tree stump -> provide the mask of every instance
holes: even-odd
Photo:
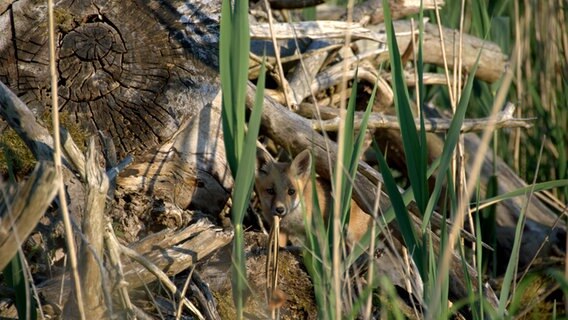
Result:
[[[148,195],[170,202],[183,209],[189,208],[202,210],[207,213],[218,213],[226,202],[232,183],[225,161],[220,121],[220,104],[212,103],[219,92],[218,57],[219,3],[215,1],[191,4],[180,1],[163,2],[155,1],[61,1],[55,8],[58,66],[59,111],[67,118],[79,124],[90,134],[96,135],[100,132],[111,138],[119,158],[132,154],[136,160],[118,179],[120,194],[129,196]],[[5,30],[0,46],[0,79],[26,103],[40,119],[51,110],[48,60],[47,11],[44,5],[25,0],[9,3],[0,17],[1,30]],[[148,209],[138,206],[130,206],[135,211]]]

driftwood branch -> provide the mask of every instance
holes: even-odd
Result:
[[[57,191],[56,185],[58,180],[56,170],[52,164],[41,160],[37,165],[31,176],[16,189],[11,190],[2,185],[3,192],[0,202],[0,271],[6,266],[17,252],[23,242],[35,228],[38,222],[51,203]]]
[[[384,21],[384,12],[383,5],[381,0],[367,0],[367,1],[354,5],[352,16],[353,21],[358,22],[364,25],[369,24],[377,24]],[[421,5],[420,1],[412,0],[390,0],[389,4],[393,20],[399,19],[405,17],[418,13]],[[318,12],[318,18],[326,20],[346,20],[347,10],[345,7],[335,6],[329,6],[326,8],[321,8]],[[424,10],[428,10],[435,9],[437,4],[438,8],[444,5],[444,1],[425,0],[422,4]]]
[[[344,38],[346,32],[349,32],[354,40],[361,39],[370,40],[381,43],[386,43],[387,39],[386,34],[381,34],[370,30],[356,23],[349,23],[341,21],[304,21],[306,22],[284,23],[277,23],[273,24],[273,30],[277,40],[287,40],[299,38],[309,38],[313,40],[320,39],[333,39]],[[268,24],[264,23],[250,24],[250,33],[251,39],[262,40],[271,40]]]
[[[79,269],[82,289],[85,297],[84,306],[89,311],[90,315],[96,318],[105,316],[106,308],[103,298],[103,283],[102,279],[103,259],[103,241],[105,220],[104,217],[106,197],[109,186],[109,180],[104,171],[99,165],[97,159],[98,152],[96,151],[94,138],[91,138],[88,148],[86,165],[83,171],[86,173],[85,182],[87,193],[85,213],[82,222],[82,231],[84,235],[84,239],[81,246],[79,257]],[[66,305],[65,310],[72,310],[73,308],[68,309]]]
[[[276,28],[276,39],[283,40],[306,37],[313,40],[302,55],[302,60],[297,62],[295,70],[289,77],[290,86],[294,95],[295,102],[299,104],[309,97],[338,84],[346,77],[343,63],[334,65],[321,71],[332,50],[337,49],[337,39],[318,40],[328,31],[337,37],[343,36],[346,29],[354,30],[357,35],[355,39],[371,39],[380,43],[386,42],[384,25],[377,26],[375,31],[363,32],[365,28],[357,25],[334,21],[321,21],[293,24],[278,24]],[[463,35],[464,47],[468,49],[463,51],[463,67],[466,71],[471,69],[480,55],[479,65],[475,76],[480,79],[491,82],[498,80],[507,66],[507,58],[495,44],[467,35]],[[347,78],[353,78],[355,74],[355,66],[359,69],[358,78],[371,83],[379,82],[377,98],[379,107],[392,106],[393,98],[392,90],[387,82],[391,80],[389,74],[379,77],[374,65],[379,61],[385,60],[384,55],[385,49],[381,45],[377,48],[372,47],[358,54],[345,58],[349,66]],[[424,51],[424,62],[435,64],[439,66],[444,65],[439,32],[432,24],[425,23],[424,47],[428,49]],[[394,23],[400,52],[407,52],[412,49],[411,37],[412,29],[409,21],[395,21]],[[452,56],[458,38],[454,30],[443,28],[446,54]],[[251,37],[259,39],[265,39],[270,36],[264,23],[251,27]],[[440,74],[425,76],[425,82],[431,84],[447,84],[445,77]],[[282,104],[285,98],[280,91],[269,91],[268,94]],[[528,127],[519,118],[517,122],[505,121],[503,125],[511,127]],[[390,126],[384,118],[378,117],[374,122],[379,127]],[[410,86],[415,84],[415,78],[410,71],[405,77]],[[473,131],[478,125],[470,124],[473,128],[467,130]],[[257,72],[255,67],[250,70],[251,74]],[[370,62],[370,68],[366,66],[365,62]],[[437,123],[432,123],[432,128],[436,127]]]
[[[222,231],[217,227],[206,220],[200,220],[182,230],[176,231],[167,230],[151,235],[129,247],[143,255],[162,270],[167,270],[168,275],[173,275],[189,268],[204,257],[229,243],[232,239],[232,233]],[[132,288],[138,287],[144,283],[150,282],[154,280],[154,276],[142,267],[132,263],[128,263],[124,266],[126,280]]]
[[[509,64],[507,56],[502,51],[498,45],[492,42],[486,41],[467,34],[463,34],[463,46],[461,50],[457,50],[459,43],[460,36],[458,31],[448,28],[443,28],[442,31],[444,35],[444,45],[449,68],[454,69],[454,62],[458,62],[457,52],[462,53],[462,68],[467,72],[473,69],[479,54],[479,64],[475,76],[477,78],[492,83],[500,79]],[[434,24],[426,23],[424,33],[423,55],[424,59],[424,63],[431,63],[441,67],[445,66],[442,53],[442,49],[438,27]]]
[[[31,151],[37,160],[42,160],[53,161],[53,140],[48,130],[38,123],[34,115],[27,107],[10,89],[0,82],[0,114],[18,134]]]
[[[164,272],[149,260],[145,257],[134,250],[124,246],[118,244],[118,240],[114,239],[123,254],[144,267],[148,271],[154,275],[170,292],[175,295],[177,299],[181,300],[182,304],[188,308],[197,318],[201,320],[205,319],[199,310],[184,296],[181,293],[174,283],[172,282]]]
[[[464,120],[460,130],[462,133],[478,131],[483,131],[489,125],[499,128],[529,128],[533,125],[529,122],[535,119],[525,119],[513,118],[514,106],[509,103],[504,110],[499,113],[495,121],[490,120],[489,118],[471,119]],[[400,124],[396,116],[386,115],[382,113],[374,112],[369,116],[368,129],[374,129],[378,128],[387,129],[395,129],[400,130]],[[443,118],[425,118],[425,128],[427,132],[441,133],[445,132],[450,128],[451,120]],[[340,119],[338,116],[332,119],[319,121],[320,120],[312,120],[312,129],[322,131],[338,131]],[[354,128],[359,130],[364,112],[356,112],[354,122]],[[420,130],[420,119],[415,119],[415,126]],[[337,114],[340,112],[337,109]]]
[[[220,248],[224,247],[232,240],[233,234],[222,230],[205,219],[201,219],[181,230],[165,230],[148,236],[135,243],[131,244],[129,248],[142,255],[149,262],[161,270],[165,270],[166,274],[171,276],[192,267],[199,261]],[[154,274],[133,260],[122,264],[124,279],[121,284],[130,289],[138,288],[157,279]],[[44,295],[48,301],[58,301],[61,278],[51,280],[38,289]],[[107,238],[112,236],[107,234]],[[66,285],[65,290],[69,289]]]

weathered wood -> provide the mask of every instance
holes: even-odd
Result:
[[[344,38],[346,32],[349,32],[354,40],[361,39],[371,40],[380,43],[386,43],[387,38],[385,34],[380,34],[370,30],[356,23],[349,23],[342,21],[303,21],[305,22],[285,23],[275,23],[273,26],[273,31],[277,40],[282,40],[300,38],[309,38],[313,40],[318,39],[329,39]],[[270,28],[267,23],[250,24],[250,31],[251,39],[264,40],[271,40]]]
[[[559,257],[565,255],[566,245],[566,223],[537,197],[520,196],[497,203],[496,209],[496,232],[497,272],[504,273],[512,251],[515,238],[515,227],[521,218],[521,214],[525,213],[525,222],[520,247],[518,266],[520,270],[528,267],[532,260],[538,257],[549,258],[554,256]],[[490,177],[497,172],[497,194],[502,194],[528,186],[500,157],[493,159],[493,154],[489,151],[484,158],[479,178],[481,197],[486,194]],[[468,134],[463,136],[466,153],[466,171],[472,167],[472,162],[479,147],[480,139],[476,135]]]
[[[103,318],[108,310],[103,299],[103,287],[102,274],[104,267],[103,241],[105,221],[104,215],[107,191],[109,187],[109,180],[104,171],[99,165],[97,159],[98,153],[95,148],[94,138],[91,138],[88,148],[85,167],[82,171],[86,172],[85,183],[87,191],[85,211],[82,222],[82,231],[84,236],[79,253],[79,267],[80,283],[84,298],[83,304],[87,313],[94,318]],[[64,316],[69,317],[77,314],[75,299],[70,299],[64,309]]]
[[[218,20],[206,15],[219,8],[218,3],[202,2],[199,8],[174,1],[166,6],[157,1],[111,1],[99,4],[85,1],[60,1],[55,9],[58,43],[57,51],[58,59],[60,111],[93,132],[100,130],[112,137],[121,158],[128,153],[144,152],[171,138],[186,118],[193,115],[215,96],[217,89],[217,40]],[[37,5],[34,0],[15,1],[11,7],[0,15],[0,29],[5,31],[0,46],[0,81],[6,83],[38,116],[48,113],[50,106],[47,56],[46,7]],[[195,31],[207,29],[207,33]]]
[[[128,194],[132,196],[144,195],[165,200],[183,209],[189,208],[199,210],[211,214],[218,214],[224,206],[229,196],[233,181],[226,161],[224,144],[222,140],[221,115],[221,96],[219,95],[205,106],[196,117],[189,119],[179,133],[155,152],[151,152],[138,158],[135,162],[119,175],[117,182],[120,194]]]
[[[475,75],[479,79],[492,83],[499,80],[509,65],[508,59],[497,44],[487,41],[478,38],[467,34],[463,34],[462,61],[462,67],[464,71],[468,72],[473,69],[479,53],[479,65]],[[438,28],[435,24],[426,23],[425,27],[423,51],[424,63],[431,63],[443,67],[444,63],[440,38],[440,34]],[[458,50],[459,40],[459,32],[455,30],[443,27],[442,29],[444,40],[444,46],[449,69],[454,69],[454,62],[458,61],[457,56],[460,51]]]
[[[57,190],[56,186],[59,180],[55,169],[52,163],[40,161],[27,181],[23,182],[16,188],[12,188],[8,185],[1,186],[4,191],[5,196],[0,197],[0,270],[2,270],[11,260],[23,243],[34,229],[54,198]]]
[[[482,194],[485,194],[489,178],[495,171],[498,175],[498,194],[502,194],[528,186],[500,157],[493,159],[493,153],[489,152],[484,157],[483,165],[480,173],[481,190]],[[558,216],[537,197],[532,196],[530,200],[530,208],[526,211],[527,225],[528,229],[539,228],[532,223],[536,222],[542,226],[551,227],[557,222]],[[500,202],[497,214],[497,225],[511,227],[515,226],[520,218],[521,213],[527,199],[526,197],[517,197]],[[469,134],[464,136],[464,145],[467,152],[467,168],[470,168],[476,152],[479,148],[480,140],[476,135]],[[562,228],[566,223],[561,219],[559,224]]]
[[[499,80],[508,66],[508,58],[502,51],[498,45],[492,42],[483,40],[468,34],[463,34],[462,61],[462,67],[464,71],[468,72],[473,69],[479,54],[479,65],[474,77],[492,83]],[[424,22],[423,49],[423,62],[433,64],[444,68],[444,61],[442,51],[441,39],[439,30],[436,24]],[[457,59],[459,40],[459,32],[452,29],[443,27],[444,46],[449,69],[454,69],[454,63]],[[394,22],[396,33],[401,35],[406,34],[410,35],[412,30],[412,25],[410,20],[402,20]],[[412,45],[410,36],[405,37],[397,36],[398,47],[401,53],[406,52],[406,47],[412,49]],[[384,24],[380,24],[373,28],[374,32],[384,33],[385,29]],[[417,22],[414,22],[414,31],[417,32],[418,27]],[[415,55],[411,55],[412,60]]]
[[[220,110],[213,110],[209,104],[219,92],[218,67],[218,23],[219,1],[203,2],[197,7],[173,1],[171,7],[160,5],[157,1],[139,2],[112,1],[101,5],[79,1],[61,1],[56,7],[59,43],[59,85],[61,113],[97,135],[99,130],[112,139],[121,159],[128,153],[140,154],[130,171],[124,172],[118,182],[121,194],[137,196],[155,195],[186,209],[194,199],[199,199],[192,208],[215,214],[225,205],[232,183],[225,161],[220,121]],[[0,77],[32,110],[33,114],[41,116],[49,112],[50,100],[47,95],[48,73],[47,39],[46,28],[41,27],[46,18],[46,8],[35,5],[34,1],[21,0],[0,15],[0,29],[5,30],[0,46]],[[11,123],[12,127],[24,126],[34,135],[27,141],[38,141],[29,148],[43,159],[51,159],[51,138],[47,130],[34,131],[36,121],[30,116],[20,115],[21,123]],[[161,153],[167,140],[173,148]],[[1,99],[2,106],[10,102]],[[11,115],[2,115],[9,120]]]
[[[302,101],[313,93],[310,89],[312,83],[320,69],[329,55],[329,51],[318,50],[324,47],[337,43],[337,41],[327,40],[322,40],[318,41],[312,41],[308,47],[307,52],[312,51],[319,52],[304,58],[300,61],[298,61],[297,65],[293,72],[289,77],[289,83],[291,91],[294,96],[295,102],[298,103]]]
[[[38,123],[34,114],[28,108],[4,83],[0,82],[0,114],[5,121],[15,130],[34,155],[36,159],[41,160],[53,161],[53,140],[48,130]]]
[[[147,259],[136,251],[124,246],[120,246],[120,250],[125,256],[141,265],[144,269],[146,271],[150,272],[161,284],[163,286],[178,300],[180,300],[181,304],[191,310],[194,315],[200,320],[204,320],[205,319],[199,310],[182,294],[180,289],[176,286],[162,270],[163,270]]]
[[[375,66],[378,61],[384,61],[386,49],[381,48],[382,44],[362,45],[363,51],[356,56],[346,58],[343,62],[328,67],[320,71],[329,54],[335,50],[338,39],[320,40],[323,35],[337,38],[342,37],[347,29],[354,32],[353,36],[354,40],[363,39],[369,39],[383,44],[386,40],[384,25],[375,26],[373,30],[367,29],[356,25],[333,21],[299,23],[294,25],[284,24],[275,24],[275,37],[283,43],[287,39],[296,35],[300,40],[307,38],[313,40],[305,49],[301,49],[305,56],[302,61],[298,60],[289,77],[295,103],[301,103],[305,99],[340,83],[345,77],[344,63],[349,63],[347,79],[352,79],[355,73],[355,67],[359,68],[358,78],[373,84],[379,80],[379,86],[377,95],[380,107],[391,107],[393,102],[392,90],[382,76],[378,76]],[[475,76],[486,81],[493,82],[498,80],[507,66],[507,58],[495,44],[464,34],[463,68],[470,71],[480,53],[480,62]],[[424,48],[424,61],[444,67],[439,30],[433,25],[425,22]],[[412,49],[411,36],[412,30],[410,21],[395,21],[394,25],[398,44],[400,52],[407,52]],[[446,55],[453,57],[454,47],[459,39],[453,30],[443,28]],[[254,24],[251,28],[251,38],[256,39],[268,39],[269,35],[267,24]],[[426,81],[442,84],[448,84],[443,74],[436,77],[426,78]],[[269,95],[280,103],[284,103],[285,98],[280,91],[274,92],[268,91]],[[257,72],[256,63],[252,63],[251,75]],[[415,79],[406,74],[407,81],[414,83]],[[369,64],[371,68],[365,68],[365,62]],[[448,67],[453,68],[453,60]],[[391,81],[389,73],[385,77]],[[324,50],[327,46],[331,50]]]
[[[489,124],[495,128],[513,128],[517,127],[524,128],[529,128],[533,125],[529,122],[534,119],[523,119],[513,118],[514,106],[509,104],[510,107],[499,113],[493,122],[490,118],[470,119],[465,119],[460,130],[463,133],[484,130]],[[400,130],[400,124],[397,117],[376,112],[372,112],[369,116],[367,127],[370,129],[396,129]],[[451,120],[444,118],[434,118],[426,117],[424,120],[424,127],[425,131],[430,132],[442,133],[447,132],[450,126]],[[326,131],[338,131],[340,119],[339,116],[339,109],[331,109],[335,111],[335,117],[330,119],[322,120],[312,120],[312,126],[315,130]],[[364,112],[356,112],[354,119],[354,129],[359,129],[362,121]],[[420,129],[420,119],[416,118],[415,121],[416,128]],[[315,109],[310,112],[315,115]]]
[[[384,21],[384,12],[382,0],[368,0],[363,2],[355,4],[352,13],[352,21],[360,23],[364,25],[371,24],[378,24]],[[399,19],[418,13],[420,9],[421,2],[414,0],[390,0],[389,4],[393,20]],[[347,9],[343,6],[321,5],[318,9],[317,14],[319,19],[326,20],[346,20],[347,14]],[[436,6],[441,7],[444,5],[444,1],[424,0],[422,3],[424,10],[434,9]]]
[[[196,263],[208,255],[229,243],[232,238],[232,233],[223,231],[216,226],[205,220],[200,220],[184,229],[177,231],[167,230],[148,237],[143,240],[133,244],[129,247],[143,255],[154,264],[164,271],[169,275],[174,275],[193,266]],[[125,264],[125,278],[131,288],[139,287],[143,284],[153,280],[153,276],[142,267],[132,263]]]
[[[373,64],[368,61],[364,61],[358,62],[358,57],[354,57],[345,62],[348,64],[346,71],[342,63],[334,65],[319,73],[310,86],[311,94],[315,95],[319,92],[338,85],[345,80],[350,81],[357,77],[358,81],[363,81],[371,85],[377,84],[376,104],[373,109],[384,109],[393,105],[394,97],[393,91],[389,84],[380,76]]]
[[[171,276],[188,269],[213,252],[227,245],[232,239],[232,233],[223,231],[216,226],[205,220],[200,220],[186,228],[179,230],[166,230],[151,235],[129,246],[129,248],[144,256],[148,261]],[[133,289],[155,280],[154,275],[136,262],[128,261],[122,265],[125,283],[129,289]],[[51,302],[57,302],[59,298],[61,279],[55,278],[43,284],[38,290]],[[69,289],[68,280],[64,288],[66,294]]]

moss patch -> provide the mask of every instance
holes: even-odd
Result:
[[[0,134],[0,173],[5,176],[8,175],[13,178],[23,177],[30,173],[35,166],[37,161],[25,143],[12,128],[8,127]],[[88,133],[80,127],[80,125],[71,120],[70,115],[61,112],[60,117],[61,126],[67,129],[70,135],[80,149],[84,152],[88,135]],[[47,113],[42,116],[42,119],[46,125],[47,129],[52,132],[51,114]]]

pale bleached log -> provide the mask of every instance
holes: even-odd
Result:
[[[130,245],[129,248],[144,256],[150,263],[165,271],[167,275],[174,275],[193,266],[198,262],[213,252],[227,245],[231,241],[233,236],[232,232],[224,231],[206,220],[199,220],[185,228],[178,230],[165,230],[148,236]],[[124,273],[124,285],[131,289],[137,288],[155,280],[155,276],[144,267],[133,261],[126,261],[122,266]],[[54,302],[59,300],[61,277],[56,277],[43,284],[38,291],[45,296],[47,301]],[[66,277],[63,294],[68,294],[68,275]]]
[[[385,34],[380,34],[362,26],[357,23],[349,23],[341,21],[304,21],[306,22],[284,23],[277,23],[273,24],[273,29],[277,40],[288,40],[298,38],[323,39],[336,39],[345,37],[346,32],[349,32],[351,36],[354,40],[359,39],[366,39],[381,43],[386,43],[387,39]],[[264,40],[271,40],[270,30],[267,23],[250,24],[250,31],[251,39]]]
[[[462,61],[462,68],[466,73],[473,69],[479,54],[479,65],[475,75],[479,79],[492,83],[500,79],[509,64],[507,56],[502,51],[498,45],[492,42],[486,41],[471,35],[463,34]],[[431,63],[441,67],[444,66],[440,36],[437,25],[430,23],[425,23],[425,29],[423,51],[424,63]],[[445,49],[448,65],[450,69],[454,69],[454,62],[458,53],[459,37],[459,32],[449,28],[442,28]]]
[[[102,276],[104,273],[104,264],[103,243],[105,220],[104,215],[105,211],[106,197],[109,186],[109,180],[103,168],[101,168],[97,159],[99,155],[95,148],[95,139],[91,138],[88,146],[85,167],[81,171],[85,172],[84,186],[86,187],[86,199],[85,210],[82,221],[82,230],[83,236],[79,253],[79,265],[78,265],[82,290],[84,298],[83,304],[89,315],[95,318],[100,318],[105,316],[108,305],[105,303],[111,303],[111,297],[107,296],[105,302]],[[65,306],[64,311],[64,315],[71,316],[77,314],[74,299],[70,299]]]
[[[0,197],[0,271],[9,263],[23,243],[34,229],[54,198],[57,191],[57,187],[58,180],[56,171],[52,163],[44,161],[40,161],[31,175],[26,181],[21,183],[17,188],[11,190],[7,185],[2,186],[4,196]]]
[[[384,21],[384,12],[382,0],[369,0],[356,4],[353,9],[353,21],[363,24],[377,24]],[[414,0],[390,0],[389,3],[392,17],[396,20],[402,18],[418,13],[421,5],[420,1]],[[326,20],[346,20],[347,14],[347,9],[343,6],[337,6],[325,4],[317,7],[317,14],[318,18]],[[444,1],[424,0],[422,3],[424,10],[433,10],[436,6],[440,7],[444,5]]]
[[[186,270],[205,257],[216,250],[228,244],[232,239],[233,233],[224,231],[206,220],[200,220],[185,228],[177,231],[167,230],[149,236],[144,239],[129,246],[130,248],[143,255],[154,264],[164,271],[169,275],[174,275],[183,270]],[[129,287],[134,288],[154,280],[153,275],[147,271],[143,267],[131,262],[125,264],[125,279],[129,283]]]
[[[469,119],[465,119],[461,127],[460,132],[464,133],[478,131],[482,131],[490,125],[495,128],[529,128],[533,126],[530,122],[535,119],[525,119],[513,118],[514,106],[509,104],[511,107],[506,109],[499,113],[494,122],[489,118]],[[400,130],[400,124],[396,116],[388,115],[381,113],[374,112],[369,115],[367,127],[370,129],[396,129]],[[451,124],[451,120],[446,118],[424,118],[424,127],[427,132],[442,133],[447,132]],[[334,109],[337,117],[326,120],[312,120],[312,125],[315,130],[322,131],[338,131],[340,119],[338,109]],[[359,129],[362,121],[364,112],[356,112],[354,120],[354,128]],[[415,123],[417,129],[420,129],[420,119],[416,118]]]

